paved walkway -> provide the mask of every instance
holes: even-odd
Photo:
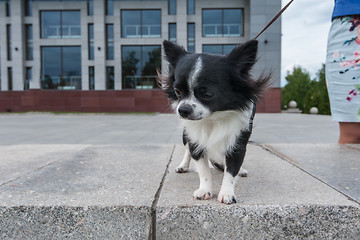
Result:
[[[19,144],[177,144],[182,142],[181,135],[182,131],[179,127],[177,116],[173,114],[59,114],[37,113],[27,113],[25,114],[0,114],[0,145]],[[336,143],[338,136],[338,127],[337,123],[331,121],[329,116],[294,114],[256,114],[253,133],[251,140],[258,143]]]
[[[192,164],[189,174],[176,174],[174,170],[181,160],[184,150],[181,144],[181,133],[175,115],[93,114],[63,114],[59,115],[30,113],[26,114],[0,114],[0,239],[155,239],[357,239],[360,235],[360,163],[359,159],[360,145],[337,145],[338,126],[326,116],[291,114],[260,114],[256,116],[255,126],[244,164],[249,173],[248,178],[239,178],[236,188],[237,203],[229,206],[216,202],[216,195],[220,188],[222,173],[212,170],[215,197],[207,201],[194,200],[191,195],[198,186],[198,177]]]

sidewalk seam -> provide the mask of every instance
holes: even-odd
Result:
[[[295,164],[296,161],[286,155],[282,153],[277,151],[270,146],[265,144],[261,144],[257,146],[259,146],[265,150],[289,163],[300,170],[314,178],[322,183],[336,191],[344,196],[349,200],[354,202],[355,203],[360,205],[360,202],[349,196],[344,193],[331,185],[313,174],[307,171],[299,166]]]
[[[165,179],[167,175],[169,172],[169,167],[172,161],[172,160],[176,145],[174,145],[170,155],[170,157],[165,169],[165,171],[162,178],[158,188],[155,194],[154,199],[151,206],[151,222],[150,227],[148,240],[155,240],[156,238],[156,213],[158,200],[159,200],[163,185],[164,185]]]

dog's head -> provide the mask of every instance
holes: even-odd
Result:
[[[261,78],[258,80],[253,80],[250,75],[250,71],[256,60],[257,48],[258,42],[254,40],[249,41],[241,45],[236,47],[227,56],[218,55],[189,53],[180,46],[165,40],[163,44],[166,57],[170,64],[167,76],[159,74],[159,81],[163,90],[167,93],[172,105],[180,117],[189,120],[199,120],[205,118],[213,113],[218,111],[235,110],[244,110],[248,108],[251,103],[256,101],[266,86],[270,77]]]

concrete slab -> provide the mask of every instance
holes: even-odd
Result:
[[[30,173],[61,160],[67,159],[73,155],[77,152],[89,146],[89,145],[50,145],[20,145],[0,146],[0,186],[8,182]]]
[[[152,208],[153,202],[172,152],[174,146],[164,145],[120,145],[116,146],[81,146],[73,147],[70,155],[32,171],[5,183],[0,186],[0,239],[62,239],[66,238],[89,239],[145,239],[149,237],[152,220]],[[26,152],[29,146],[3,146],[2,158],[3,160],[15,158],[17,153],[9,150],[18,148],[19,153]],[[40,159],[51,158],[58,152],[56,147],[44,152]],[[43,150],[44,146],[33,145],[31,150],[38,152]],[[21,154],[22,159],[26,161],[26,157]],[[67,149],[60,145],[58,149]]]
[[[173,171],[181,161],[183,149],[180,145],[176,147],[171,165],[157,207],[157,214],[156,233],[158,239],[215,239],[232,238],[247,239],[288,238],[292,239],[315,238],[354,238],[360,234],[360,212],[358,203],[348,200],[345,196],[291,164],[257,146],[249,145],[244,167],[249,171],[249,176],[238,180],[235,192],[237,196],[237,204],[227,206],[216,201],[216,195],[220,188],[222,173],[212,170],[215,197],[207,201],[194,200],[192,197],[193,191],[197,189],[199,180],[196,172],[192,169],[189,173],[178,174]]]
[[[265,143],[337,143],[339,136],[339,128],[338,123],[331,120],[331,116],[323,115],[297,114],[281,113],[283,114],[257,114],[255,115],[253,132],[251,137],[251,141],[262,144]]]
[[[182,144],[182,130],[180,127],[178,117],[174,114],[63,114],[41,113],[12,114],[0,113],[0,145],[19,144],[150,144]],[[251,141],[258,143],[337,143],[339,132],[338,123],[332,122],[330,116],[299,114],[256,114],[255,119],[253,133],[251,137]]]
[[[344,194],[360,203],[360,144],[356,145],[326,144],[272,144],[270,145],[266,145],[270,150],[284,157],[290,162],[328,184]]]

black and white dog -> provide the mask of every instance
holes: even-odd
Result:
[[[236,202],[234,191],[235,180],[240,171],[245,156],[246,148],[252,129],[252,123],[255,112],[255,104],[261,94],[268,84],[269,77],[262,77],[257,80],[251,79],[250,71],[256,60],[258,42],[254,39],[236,47],[227,56],[217,55],[189,53],[180,46],[168,41],[163,42],[166,57],[170,64],[168,73],[164,75],[159,73],[159,81],[163,89],[168,95],[173,107],[182,120],[184,129],[183,136],[184,145],[186,145],[186,151],[182,162],[176,170],[179,174],[188,170],[191,158],[195,160],[196,167],[200,178],[200,188],[194,192],[194,199],[210,199],[212,195],[212,183],[208,160],[216,169],[224,171],[222,186],[217,198],[219,202],[230,204]]]

